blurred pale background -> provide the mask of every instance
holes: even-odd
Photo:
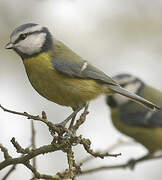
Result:
[[[19,25],[30,22],[39,23],[48,27],[55,37],[61,40],[81,56],[97,66],[111,76],[123,72],[128,72],[138,76],[149,84],[154,86],[159,89],[162,89],[162,85],[161,81],[162,77],[162,17],[162,0],[156,0],[152,1],[144,0],[79,0],[30,0],[26,1],[18,0],[0,0],[0,97],[0,103],[8,108],[19,111],[26,111],[32,114],[40,114],[42,110],[47,112],[49,120],[56,122],[63,120],[67,115],[71,113],[71,109],[57,105],[41,97],[31,86],[28,80],[21,60],[15,53],[4,49],[5,44],[8,42],[11,31]],[[85,124],[80,128],[79,133],[86,137],[90,138],[92,142],[92,147],[96,150],[103,150],[115,142],[120,138],[129,139],[117,132],[111,124],[109,110],[106,106],[103,97],[101,97],[91,103],[90,108],[90,113]],[[31,136],[30,121],[25,118],[6,113],[0,110],[0,143],[7,147],[12,155],[17,155],[10,142],[11,138],[14,137],[25,147],[29,146]],[[138,165],[134,171],[126,170],[114,170],[104,171],[90,175],[77,178],[80,179],[91,179],[95,180],[116,179],[135,180],[140,178],[144,180],[161,179],[162,175],[161,168],[162,164],[162,160],[156,160]],[[38,157],[38,170],[43,173],[53,174],[58,171],[60,171],[67,167],[67,163],[65,155],[59,152]],[[108,158],[104,160],[97,159],[86,165],[86,167],[95,167],[101,165],[110,165],[122,162],[126,162],[129,158],[142,156],[146,151],[142,146],[138,145],[129,146],[115,150],[117,153],[121,152],[123,156],[116,158]],[[46,127],[39,122],[36,122],[37,138],[37,146],[48,144],[52,139]],[[31,172],[21,165],[19,165],[14,173],[7,179],[19,179],[28,180],[31,176]],[[86,156],[82,147],[78,147],[74,149],[78,160]],[[0,178],[7,170],[7,168],[0,172]],[[0,161],[4,157],[0,153]]]

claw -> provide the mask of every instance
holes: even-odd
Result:
[[[55,132],[50,129],[49,129],[51,136],[55,137],[56,136],[56,132]]]

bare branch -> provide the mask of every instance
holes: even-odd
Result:
[[[0,170],[1,170],[6,167],[10,165],[17,164],[22,164],[26,162],[27,162],[34,157],[39,155],[42,154],[48,153],[50,152],[54,152],[59,150],[63,148],[66,144],[66,141],[65,143],[63,142],[64,143],[57,145],[59,144],[52,144],[43,146],[34,150],[29,151],[27,154],[22,157],[17,158],[13,158],[7,159],[1,162],[0,165]]]
[[[6,180],[12,172],[16,169],[16,165],[13,165],[6,174],[1,180]]]
[[[80,117],[76,122],[74,126],[72,126],[72,129],[74,133],[67,138],[64,137],[63,134],[66,133],[68,134],[69,132],[66,128],[60,127],[59,127],[48,121],[46,113],[43,110],[42,115],[42,117],[38,116],[34,116],[29,114],[25,112],[23,113],[15,111],[9,110],[0,105],[0,108],[7,112],[27,117],[29,119],[40,121],[46,124],[52,132],[57,132],[58,136],[54,137],[55,141],[49,145],[43,146],[39,148],[35,148],[35,132],[34,127],[32,122],[32,149],[26,148],[27,149],[22,148],[20,144],[13,137],[11,141],[15,148],[16,148],[17,152],[22,154],[22,156],[17,158],[13,158],[8,154],[8,150],[1,145],[0,146],[1,150],[4,154],[5,160],[0,163],[0,170],[12,164],[14,169],[17,163],[18,164],[24,164],[27,168],[31,170],[35,177],[31,178],[33,179],[37,178],[39,179],[43,179],[60,180],[70,178],[73,180],[75,180],[77,175],[78,176],[84,174],[100,171],[104,169],[111,169],[124,168],[128,166],[128,164],[124,164],[111,166],[105,166],[99,167],[92,169],[81,171],[80,166],[87,161],[83,161],[77,165],[74,158],[74,154],[72,149],[73,145],[81,144],[84,148],[91,156],[96,157],[103,158],[109,156],[116,157],[122,154],[118,153],[119,154],[111,154],[108,152],[114,148],[115,148],[121,144],[123,144],[121,142],[117,145],[106,151],[102,152],[94,152],[91,148],[91,141],[88,139],[82,138],[82,136],[75,136],[76,132],[81,125],[85,122],[87,114],[88,114],[88,107],[86,107],[84,111]],[[33,164],[30,164],[30,160],[41,154],[58,151],[59,150],[60,150],[67,154],[68,163],[70,168],[61,173],[57,173],[57,174],[53,176],[49,175],[41,174],[37,171],[36,164],[33,159]]]
[[[81,176],[82,175],[93,173],[99,172],[104,170],[121,169],[129,168],[129,164],[130,166],[129,161],[128,163],[118,164],[119,165],[106,166],[102,166],[90,169],[84,170],[81,172]],[[158,155],[160,156],[156,156],[145,159],[142,159],[136,162],[137,163],[138,163],[150,160],[162,158],[162,155]]]
[[[49,175],[41,174],[35,169],[37,168],[35,168],[28,162],[27,162],[23,164],[25,165],[25,166],[32,171],[32,172],[35,176],[35,177],[31,179],[33,180],[36,176],[36,178],[41,179],[57,180],[61,180],[59,176],[57,175],[53,176]]]
[[[10,113],[19,115],[27,117],[28,119],[32,119],[38,121],[40,121],[46,124],[49,128],[51,130],[54,132],[58,132],[57,133],[62,135],[63,133],[67,131],[67,130],[66,128],[62,128],[62,129],[58,127],[52,123],[47,120],[44,115],[45,114],[44,110],[42,113],[42,117],[38,116],[40,115],[35,116],[31,115],[26,112],[22,113],[21,112],[13,111],[3,107],[4,106],[0,105],[0,108],[4,110],[5,112],[9,112]]]
[[[12,158],[9,154],[7,149],[1,144],[0,143],[0,148],[4,155],[5,160],[11,159]]]
[[[102,152],[100,151],[96,151],[99,153],[106,154],[104,153],[109,153],[115,149],[119,148],[119,147],[128,145],[132,145],[136,143],[135,141],[124,141],[120,139],[116,142],[116,143],[112,145]],[[94,160],[95,157],[91,155],[89,156],[88,156],[81,160],[76,164],[79,166],[81,166],[85,163],[89,162],[90,160]]]
[[[5,176],[4,174],[4,178],[3,176],[2,180],[6,180],[12,172],[16,170],[16,168],[17,164],[14,164],[8,171],[6,174]],[[21,157],[23,157],[25,155],[23,154]]]
[[[58,127],[52,123],[48,121],[46,114],[43,110],[42,115],[42,117],[38,116],[34,116],[29,114],[25,112],[23,113],[15,111],[9,110],[0,105],[0,108],[7,112],[27,117],[29,119],[40,121],[46,124],[53,133],[57,132],[58,135],[57,138],[53,138],[57,141],[49,145],[40,147],[36,149],[35,146],[35,133],[34,128],[32,123],[32,143],[33,147],[31,151],[29,148],[24,149],[21,146],[13,137],[11,141],[15,148],[16,148],[17,152],[23,154],[23,157],[5,159],[4,161],[0,163],[0,170],[10,165],[23,164],[31,170],[34,174],[36,178],[41,178],[46,176],[47,179],[52,177],[48,175],[41,175],[37,172],[35,163],[33,166],[29,163],[29,160],[32,159],[41,154],[52,152],[54,152],[60,150],[67,153],[68,160],[69,166],[69,170],[64,172],[61,176],[62,179],[69,178],[74,179],[72,180],[76,179],[75,174],[81,172],[80,168],[75,162],[74,155],[72,150],[72,146],[74,145],[81,144],[88,153],[95,157],[98,157],[103,158],[107,156],[111,156],[116,157],[120,155],[121,154],[114,154],[94,152],[90,147],[91,143],[89,139],[82,138],[82,136],[76,136],[75,134],[77,130],[82,124],[85,120],[88,113],[88,105],[85,109],[80,118],[72,128],[74,133],[70,137],[66,138],[63,137],[64,132],[69,133],[67,129],[62,127]],[[9,154],[7,154],[8,150],[2,147],[2,151],[5,152],[5,157],[9,157]]]
[[[34,123],[32,119],[31,124],[31,131],[32,135],[31,140],[31,145],[33,150],[36,149],[36,144],[35,140],[36,132],[34,127]],[[35,156],[32,160],[32,164],[35,169],[37,169],[36,158]],[[33,179],[36,180],[36,179],[37,178]]]
[[[81,175],[89,174],[99,172],[104,170],[117,169],[122,169],[127,167],[127,164],[123,164],[119,165],[107,166],[102,166],[90,169],[84,170],[81,172]]]
[[[107,152],[103,153],[95,152],[90,148],[90,145],[91,143],[89,139],[82,138],[80,142],[80,144],[82,144],[83,145],[85,150],[90,154],[95,157],[99,157],[103,159],[105,157],[109,156],[116,157],[121,155],[121,153],[115,154],[110,154]]]
[[[74,164],[74,151],[73,153],[72,148],[69,148],[68,153],[67,151],[67,156],[69,167],[69,175],[71,179],[74,179],[75,177],[73,170]]]
[[[17,141],[16,141],[14,137],[11,139],[11,142],[16,149],[18,153],[25,154],[29,153],[30,152],[29,148],[24,149],[24,147],[23,149]]]

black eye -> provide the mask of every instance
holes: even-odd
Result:
[[[27,36],[27,34],[20,34],[19,38],[22,40],[24,40]]]

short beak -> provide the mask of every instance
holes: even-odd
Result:
[[[10,49],[14,48],[14,44],[10,42],[5,46],[6,49]]]

